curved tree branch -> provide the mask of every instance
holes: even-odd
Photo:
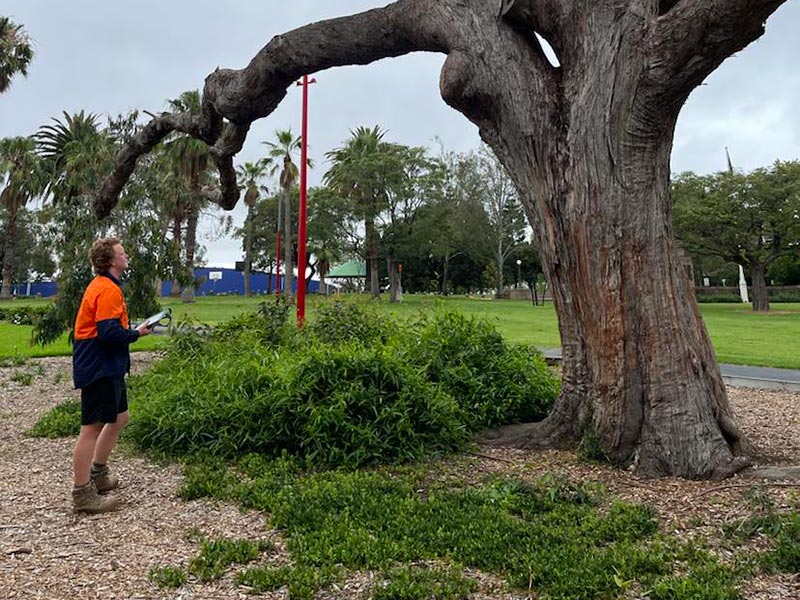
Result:
[[[431,17],[439,12],[439,4],[433,0],[400,0],[384,8],[371,10],[359,14],[314,23],[273,38],[243,70],[217,69],[206,78],[200,116],[162,114],[146,125],[117,155],[112,173],[105,179],[95,199],[94,208],[99,217],[107,216],[118,201],[119,194],[133,172],[138,158],[148,152],[173,131],[183,132],[210,145],[220,173],[220,190],[206,189],[206,196],[227,209],[233,208],[238,200],[239,193],[231,159],[242,147],[251,123],[272,113],[286,94],[286,90],[298,77],[336,66],[366,64],[383,58],[399,56],[417,51],[447,52],[448,48],[444,34],[437,28],[440,21]],[[229,122],[223,126],[223,118]]]
[[[656,20],[651,34],[652,48],[652,59],[648,78],[662,89],[666,96],[665,101],[679,109],[692,90],[697,86],[727,58],[764,34],[764,22],[787,0],[680,0],[673,2],[662,1],[660,6],[667,11]]]

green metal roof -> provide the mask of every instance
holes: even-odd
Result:
[[[327,274],[327,277],[332,278],[366,278],[366,264],[356,260],[352,260],[335,267]]]

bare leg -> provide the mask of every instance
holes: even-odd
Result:
[[[93,461],[98,464],[106,464],[110,454],[122,430],[128,422],[130,414],[126,411],[118,414],[116,423],[107,423],[103,426],[94,446]]]
[[[104,425],[103,423],[93,423],[95,424],[81,426],[80,433],[73,454],[73,463],[74,485],[79,486],[87,484],[90,479],[90,471],[92,458],[95,452],[96,444]]]

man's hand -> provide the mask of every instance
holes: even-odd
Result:
[[[147,326],[145,323],[141,323],[136,329],[139,333],[140,337],[148,335],[152,332],[152,328]]]

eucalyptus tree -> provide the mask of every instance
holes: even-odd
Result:
[[[308,200],[309,205],[307,230],[308,240],[309,267],[311,271],[306,279],[306,286],[314,274],[319,274],[320,287],[321,293],[327,294],[325,279],[333,264],[342,259],[347,251],[348,227],[351,217],[347,200],[330,187],[324,186],[310,189]]]
[[[251,221],[252,251],[252,260],[255,267],[272,273],[276,264],[280,259],[276,253],[277,248],[278,224],[280,205],[283,201],[283,191],[259,198],[254,206],[252,211],[253,217]],[[267,291],[270,292],[273,281],[271,277],[267,285]],[[243,237],[245,233],[242,229],[238,234]],[[280,285],[275,278],[276,289]]]
[[[754,311],[769,311],[769,301],[765,275],[768,268],[781,256],[800,256],[800,161],[785,162],[777,161],[771,168],[757,169],[749,173],[723,172],[705,176],[683,173],[673,182],[674,220],[677,235],[690,252],[717,257],[729,262],[745,265],[750,272],[753,290],[752,303]]]
[[[276,130],[274,140],[261,142],[268,147],[266,160],[270,166],[269,171],[271,175],[279,174],[279,181],[281,189],[281,204],[278,213],[278,227],[283,226],[284,268],[284,296],[290,303],[293,297],[292,284],[294,267],[293,263],[294,247],[292,231],[292,192],[300,170],[292,157],[301,149],[301,137],[293,135],[291,129],[287,130]],[[311,166],[313,162],[309,160],[306,166]],[[304,273],[298,276],[304,278]]]
[[[385,144],[380,154],[379,173],[386,199],[385,208],[380,215],[380,246],[386,260],[389,277],[390,302],[399,302],[401,293],[400,265],[405,258],[413,254],[416,243],[415,230],[418,226],[418,217],[421,208],[430,203],[435,202],[441,193],[444,176],[444,166],[438,161],[430,156],[424,147],[412,147],[396,144]]]
[[[11,84],[12,79],[17,73],[27,77],[27,69],[34,56],[30,38],[22,26],[15,23],[8,17],[0,16],[0,93],[7,91]]]
[[[453,261],[464,263],[472,273],[482,274],[486,263],[491,260],[491,227],[484,205],[483,182],[477,166],[477,157],[475,152],[463,153],[443,152],[439,159],[443,166],[442,189],[434,204],[423,213],[423,241],[428,240],[430,256],[441,263],[441,269],[438,273],[439,289],[443,295],[450,293]],[[460,284],[466,287],[482,287],[462,276]]]
[[[110,213],[139,156],[177,129],[213,145],[221,184],[212,196],[224,207],[232,208],[239,198],[232,157],[241,150],[252,122],[271,114],[300,76],[336,66],[368,63],[417,51],[446,53],[440,80],[442,99],[469,118],[512,176],[534,230],[558,313],[563,356],[561,393],[550,415],[542,422],[502,428],[489,443],[533,448],[572,445],[589,436],[613,463],[633,466],[640,475],[725,476],[744,467],[742,436],[734,422],[711,343],[676,252],[670,221],[670,157],[678,114],[689,94],[726,59],[763,34],[765,21],[785,0],[469,0],[398,0],[382,8],[299,27],[270,41],[242,70],[217,69],[206,77],[201,114],[180,119],[157,116],[119,156],[95,202],[98,216]],[[554,49],[558,64],[551,63],[542,47],[542,38]]]
[[[526,222],[518,191],[503,165],[486,145],[482,145],[474,156],[474,161],[469,162],[476,170],[482,202],[490,224],[490,241],[496,266],[496,287],[498,296],[502,293],[505,286],[505,263],[516,247],[524,241]]]
[[[376,224],[377,217],[386,206],[387,196],[384,168],[388,154],[389,145],[382,141],[386,132],[376,125],[372,128],[360,127],[350,132],[350,137],[341,147],[325,154],[332,165],[323,177],[323,181],[353,202],[353,208],[364,222],[365,251],[371,295],[378,297],[380,293],[378,260],[379,252],[379,234]]]
[[[175,137],[165,144],[165,150],[171,158],[175,174],[187,183],[188,191],[185,204],[179,213],[185,218],[186,226],[183,247],[186,268],[191,274],[194,270],[197,241],[197,227],[201,211],[206,202],[201,192],[201,188],[209,169],[213,164],[213,159],[208,146],[202,141],[183,135]],[[190,90],[182,93],[179,97],[168,101],[168,106],[173,113],[199,115],[201,111],[201,98],[198,90]],[[184,302],[194,302],[194,278],[184,287],[181,295]]]
[[[237,168],[237,174],[239,178],[239,183],[245,190],[244,201],[247,208],[247,212],[242,233],[244,254],[244,294],[248,297],[251,293],[251,269],[253,258],[253,234],[255,214],[255,208],[260,198],[260,190],[266,191],[265,187],[258,185],[267,174],[267,163],[261,160],[254,162],[245,162]]]
[[[42,162],[36,151],[36,141],[30,137],[13,137],[0,140],[0,205],[4,211],[4,238],[2,268],[2,286],[0,290],[0,299],[9,299],[12,295],[11,287],[15,268],[15,252],[17,245],[17,222],[19,213],[30,200],[42,194],[45,187],[44,171]]]
[[[52,248],[45,234],[45,225],[42,221],[42,210],[32,210],[22,207],[17,216],[14,250],[14,263],[13,280],[18,282],[37,281],[52,277],[56,269]],[[0,210],[0,262],[4,261],[4,248],[6,248],[6,235],[5,216]]]

